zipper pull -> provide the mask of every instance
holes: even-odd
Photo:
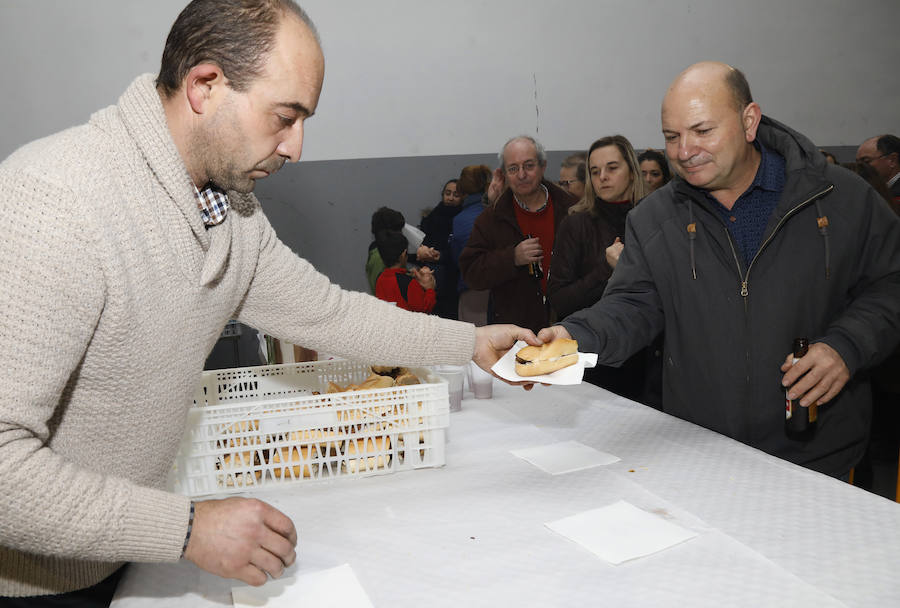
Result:
[[[741,284],[741,289],[740,294],[741,296],[746,298],[748,295],[748,283],[745,279]]]

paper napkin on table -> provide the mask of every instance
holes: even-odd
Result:
[[[519,340],[501,359],[497,361],[491,369],[495,374],[509,381],[523,381],[549,384],[568,385],[579,384],[582,380],[585,367],[595,367],[597,360],[597,353],[578,353],[578,363],[549,374],[524,377],[517,374],[515,370],[515,356],[517,352],[529,344]]]
[[[642,510],[624,501],[619,501],[606,507],[592,510],[544,524],[550,529],[576,542],[607,562],[617,565],[629,560],[653,554],[693,538],[698,534],[667,521],[660,516]]]
[[[374,608],[366,593],[360,585],[352,569],[348,564],[333,568],[314,572],[308,572],[294,576],[269,581],[261,587],[243,586],[232,588],[232,597],[235,608],[259,607],[274,608],[294,608],[298,606],[313,606],[317,608]]]
[[[611,464],[620,460],[617,456],[602,452],[576,441],[568,441],[523,449],[511,450],[512,454],[527,461],[545,471],[554,475],[577,471],[593,467]]]

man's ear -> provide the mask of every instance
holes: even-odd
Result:
[[[217,65],[210,63],[202,63],[191,68],[186,77],[184,87],[188,101],[193,112],[197,114],[204,114],[216,105],[227,84],[221,68]]]
[[[760,106],[755,102],[750,102],[744,109],[742,113],[742,122],[745,133],[745,138],[748,143],[755,140],[759,124],[760,124],[762,115]]]

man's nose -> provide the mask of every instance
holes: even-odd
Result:
[[[290,162],[298,162],[301,156],[303,139],[303,121],[299,120],[287,131],[286,135],[279,145],[276,151]]]
[[[685,135],[680,137],[678,143],[678,160],[686,160],[695,155],[696,149],[693,139],[689,136]]]

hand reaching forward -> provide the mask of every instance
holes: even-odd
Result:
[[[220,500],[196,501],[192,532],[184,556],[202,569],[222,577],[238,579],[250,585],[259,586],[267,582],[267,574],[275,578],[280,577],[285,567],[294,563],[296,556],[297,533],[291,520],[277,509],[259,500],[237,497]]]
[[[563,325],[555,325],[540,330],[537,337],[541,343],[547,343],[559,338],[568,339],[573,339]]]
[[[813,403],[824,404],[838,395],[850,377],[849,370],[840,355],[831,347],[823,343],[810,344],[807,354],[792,365],[793,355],[789,353],[780,369],[785,373],[782,380],[782,385],[790,388],[788,397],[793,400],[800,398],[800,406],[807,407]]]

